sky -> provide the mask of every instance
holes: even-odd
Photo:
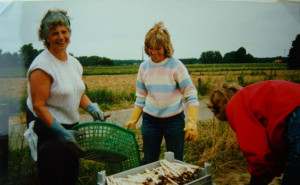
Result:
[[[174,58],[200,58],[202,52],[209,51],[220,51],[223,56],[228,52],[235,51],[242,47],[255,57],[266,57],[287,56],[292,43],[300,32],[300,2],[275,2],[276,0],[267,0],[258,2],[248,1],[212,1],[190,0],[94,0],[56,1],[6,1],[0,0],[0,48],[3,52],[17,53],[23,45],[31,43],[35,49],[44,49],[43,43],[38,40],[38,29],[42,18],[49,9],[65,9],[71,18],[71,42],[67,50],[75,56],[90,56],[94,55],[114,59],[142,59],[147,57],[143,52],[144,39],[147,32],[156,22],[163,21],[170,34],[174,49]]]

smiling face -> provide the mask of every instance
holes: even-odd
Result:
[[[167,58],[171,58],[173,55],[174,50],[170,39],[170,35],[168,31],[164,26],[163,22],[160,22],[155,24],[153,28],[150,29],[147,33],[145,37],[144,46],[144,50],[146,54],[150,57],[153,62],[160,62],[166,59]]]
[[[150,57],[153,62],[158,63],[162,61],[166,58],[165,55],[165,51],[163,47],[162,46],[158,46],[156,47],[152,47],[154,48],[150,47],[148,49],[148,53]]]
[[[66,26],[64,25],[57,25],[54,29],[49,32],[48,38],[47,40],[50,46],[49,49],[51,53],[67,52],[66,51],[66,49],[68,45],[70,42],[70,32]]]

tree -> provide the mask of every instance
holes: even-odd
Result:
[[[199,59],[195,58],[185,58],[181,59],[182,58],[178,59],[184,64],[195,64],[199,63]]]
[[[16,53],[10,54],[12,53],[8,52],[2,53],[2,51],[0,48],[0,66],[3,67],[14,67],[21,66],[20,61],[20,56]]]
[[[240,47],[235,53],[236,53],[236,58],[243,58],[246,54],[246,49],[244,47]]]
[[[253,62],[254,58],[251,54],[247,54],[246,49],[243,47],[241,47],[236,51],[235,55],[236,59],[236,62],[243,63],[248,63]]]
[[[236,62],[235,55],[235,51],[231,51],[233,52],[226,53],[223,58],[223,63],[232,63]]]
[[[250,54],[247,54],[246,49],[244,47],[240,47],[237,51],[233,51],[225,54],[223,60],[224,63],[250,63],[254,61],[254,57]]]
[[[201,56],[200,57],[200,63],[204,64],[213,63],[221,63],[222,61],[222,56],[220,52],[218,51],[205,51],[207,52],[202,52]]]
[[[28,68],[34,59],[41,51],[39,51],[33,48],[32,43],[27,44],[26,46],[26,44],[21,47],[20,52],[21,57],[24,64],[24,66]]]
[[[295,39],[292,43],[292,46],[289,52],[288,57],[287,59],[288,69],[300,69],[300,34],[298,34]]]
[[[113,65],[113,61],[110,59],[105,57],[91,56],[89,57],[83,56],[79,57],[76,58],[79,60],[83,67],[84,66],[111,66]]]

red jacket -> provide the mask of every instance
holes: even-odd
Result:
[[[286,126],[286,118],[296,107],[300,105],[300,84],[298,84],[281,80],[271,80],[257,83],[245,87],[235,94],[234,96],[226,106],[226,113],[228,121],[231,127],[236,132],[238,143],[242,151],[248,162],[248,170],[253,175],[260,175],[268,171],[273,171],[277,176],[283,171],[284,165],[287,159],[287,148],[284,144],[283,139],[283,132]]]

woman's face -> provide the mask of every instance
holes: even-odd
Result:
[[[54,52],[58,52],[65,51],[67,47],[70,42],[70,33],[67,27],[63,25],[59,25],[49,33],[47,41],[50,43],[50,50]]]
[[[165,54],[164,54],[165,52],[163,47],[161,46],[159,46],[155,48],[148,48],[148,53],[150,57],[153,62],[158,63],[164,60],[165,58]]]

